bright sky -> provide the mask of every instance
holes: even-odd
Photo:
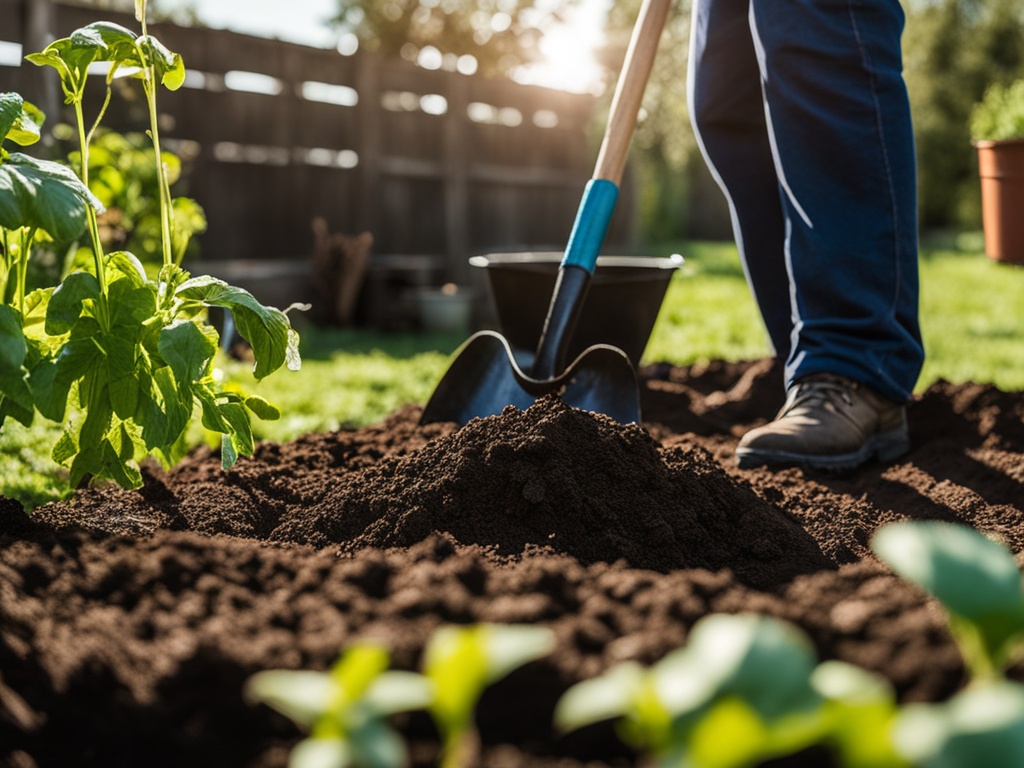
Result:
[[[338,42],[338,33],[327,26],[326,20],[337,12],[336,0],[194,0],[194,5],[201,19],[211,27],[231,29],[238,32],[281,39],[325,48],[334,47]],[[541,85],[579,91],[593,89],[601,71],[591,54],[603,38],[603,21],[610,0],[583,0],[566,26],[547,34],[542,50],[548,61],[537,66],[517,79]],[[163,6],[168,8],[177,3],[184,5],[188,0],[165,0]]]

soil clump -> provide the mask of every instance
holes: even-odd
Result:
[[[938,383],[913,401],[909,411],[913,451],[897,462],[844,474],[736,469],[733,457],[738,434],[771,418],[782,399],[781,374],[769,360],[682,368],[658,364],[642,370],[643,429],[572,410],[553,398],[455,429],[450,425],[418,426],[419,408],[407,406],[376,426],[259,445],[256,454],[224,473],[215,454],[203,449],[169,472],[147,465],[143,490],[94,489],[26,516],[18,503],[0,496],[0,766],[282,765],[300,732],[277,714],[242,701],[241,687],[250,673],[272,667],[325,669],[354,639],[378,639],[391,649],[396,667],[416,669],[428,633],[446,622],[492,621],[549,625],[558,637],[555,653],[514,673],[486,693],[478,711],[486,766],[626,766],[636,761],[608,725],[560,738],[550,728],[553,703],[568,686],[628,658],[650,664],[685,641],[690,626],[706,613],[756,611],[793,621],[809,634],[821,657],[847,660],[888,677],[902,701],[941,700],[964,684],[963,666],[939,609],[872,557],[869,537],[884,523],[907,518],[958,521],[1000,537],[1018,554],[1024,545],[1024,396],[980,385]],[[400,721],[418,767],[433,764],[437,739],[425,715]],[[816,753],[772,765],[827,765]]]

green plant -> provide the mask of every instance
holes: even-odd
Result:
[[[254,674],[246,683],[245,694],[250,701],[267,703],[310,731],[312,736],[299,744],[291,754],[289,768],[399,768],[407,763],[405,745],[386,722],[386,716],[403,711],[426,708],[434,718],[442,737],[441,767],[458,768],[474,764],[478,747],[473,719],[476,703],[485,688],[520,666],[551,651],[553,634],[545,628],[485,623],[462,627],[444,626],[433,632],[424,651],[423,674],[388,670],[388,651],[374,644],[360,644],[347,649],[328,672],[270,670]]]
[[[830,744],[847,767],[904,766],[893,750],[887,734],[895,712],[894,698],[886,683],[862,670],[833,661],[818,666],[808,639],[793,626],[768,616],[715,614],[695,623],[688,644],[647,669],[630,662],[618,666],[601,676],[571,687],[557,704],[555,723],[563,732],[616,717],[623,740],[652,757],[656,765],[689,768],[741,768],[773,757],[791,754],[818,743]]]
[[[1024,79],[1020,79],[1008,84],[995,83],[987,89],[981,101],[973,106],[970,117],[970,129],[973,140],[981,140],[999,141],[1015,139],[1024,139]]]
[[[102,245],[107,248],[115,247],[131,251],[146,265],[162,263],[162,246],[160,179],[157,172],[158,167],[164,168],[166,184],[171,187],[181,178],[182,160],[172,152],[162,151],[160,164],[155,163],[149,137],[141,133],[122,134],[102,129],[97,131],[90,142],[89,159],[90,190],[107,209],[98,219]],[[181,265],[195,235],[205,231],[207,224],[204,211],[196,201],[187,197],[179,196],[171,199],[172,211],[171,249],[174,263]],[[81,152],[75,151],[68,156],[72,168],[81,169]],[[83,248],[86,257],[91,260],[90,248]]]
[[[993,680],[972,685],[942,704],[913,704],[906,706],[897,719],[894,731],[894,740],[901,753],[920,768],[973,768],[978,765],[987,768],[1018,768],[1024,764],[1024,685],[1003,680]]]
[[[192,222],[176,222],[159,135],[156,101],[160,86],[175,90],[184,80],[184,62],[146,32],[146,1],[136,0],[136,16],[142,25],[142,35],[106,21],[90,24],[28,56],[28,61],[57,70],[67,103],[73,107],[79,143],[81,180],[66,167],[17,154],[0,154],[0,236],[4,255],[3,304],[0,308],[0,381],[3,385],[0,421],[9,414],[28,426],[36,412],[65,426],[51,454],[59,464],[70,464],[69,481],[73,486],[95,476],[111,478],[126,488],[142,485],[136,459],[150,453],[172,464],[184,450],[184,434],[198,405],[203,426],[221,434],[222,463],[226,467],[254,449],[250,418],[277,419],[280,412],[263,399],[220,388],[212,369],[219,334],[205,319],[209,306],[231,311],[240,334],[252,345],[255,359],[252,375],[260,380],[282,366],[299,369],[298,337],[284,311],[261,305],[250,293],[208,276],[192,277],[179,266]],[[159,197],[161,266],[155,280],[149,277],[136,255],[126,251],[104,252],[97,216],[103,206],[90,192],[90,145],[111,99],[111,82],[120,75],[140,80],[146,96]],[[25,293],[24,275],[33,240],[41,229],[55,240],[71,240],[87,229],[94,257],[89,269],[72,272],[55,288]],[[4,94],[0,103],[2,138],[21,144],[33,142],[43,116],[15,94]],[[86,123],[83,104],[87,74],[94,65],[106,65],[106,96],[93,122]]]
[[[939,600],[949,614],[950,629],[960,648],[972,678],[989,678],[1001,675],[1020,650],[1024,639],[1024,594],[1020,573],[1011,552],[1003,545],[968,527],[933,521],[923,522],[908,521],[885,526],[878,530],[872,540],[872,549],[901,576],[917,585]]]
[[[550,652],[554,639],[550,630],[538,627],[486,623],[462,627],[446,626],[438,629],[427,644],[423,663],[424,673],[434,686],[434,698],[429,708],[443,738],[441,768],[461,768],[476,763],[478,740],[474,724],[475,705],[485,688],[521,666]]]
[[[347,649],[327,672],[296,670],[269,670],[256,673],[245,684],[245,696],[251,702],[263,702],[285,715],[311,733],[290,752],[289,768],[400,768],[408,763],[405,745],[401,738],[386,722],[386,717],[399,712],[422,709],[428,705],[432,697],[431,684],[417,673],[388,670],[390,659],[387,650],[372,644],[360,644]]]

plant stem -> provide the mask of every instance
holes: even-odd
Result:
[[[471,728],[464,731],[458,731],[450,733],[444,738],[440,764],[440,768],[466,768],[477,763],[476,759],[479,755],[479,735],[475,729]]]
[[[86,204],[86,210],[87,222],[93,247],[94,259],[96,274],[100,289],[99,306],[98,304],[99,321],[104,329],[110,328],[105,270],[104,255],[101,242],[96,212],[92,205]],[[85,124],[81,98],[74,100],[74,105],[81,152],[81,179],[87,190],[89,186],[89,137],[85,131]]]
[[[158,85],[155,78],[155,67],[147,65],[147,75],[144,88],[148,100],[151,129],[151,137],[154,149],[157,169],[157,176],[160,198],[161,228],[161,237],[163,264],[168,265],[174,262],[171,241],[172,218],[173,214],[170,194],[165,165],[162,158],[158,125],[158,115],[156,103],[156,92]]]
[[[21,237],[20,252],[18,255],[18,279],[16,291],[16,307],[20,313],[24,316],[24,301],[26,285],[28,262],[30,252],[31,244],[35,236],[36,228],[21,229]]]
[[[8,230],[4,229],[0,229],[0,248],[3,252],[0,262],[0,305],[6,304],[6,294],[7,282],[10,271],[10,265],[11,261]]]

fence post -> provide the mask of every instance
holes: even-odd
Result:
[[[24,0],[22,13],[23,27],[22,37],[23,55],[42,50],[56,38],[56,10],[52,0]],[[63,103],[56,74],[48,69],[22,62],[22,96],[37,106],[45,113],[51,122],[59,119]]]
[[[364,54],[358,57],[355,76],[358,101],[356,107],[358,115],[358,159],[360,186],[359,195],[354,204],[356,208],[355,215],[356,228],[361,231],[369,231],[375,238],[379,238],[378,228],[379,224],[381,165],[380,114],[382,109],[380,89],[380,63],[378,57],[372,54]]]
[[[469,228],[468,214],[469,196],[469,165],[467,139],[468,78],[457,72],[448,72],[446,79],[448,83],[448,110],[445,116],[444,135],[445,198],[444,203],[446,235],[446,273],[450,279],[460,283],[468,282],[468,256]]]

